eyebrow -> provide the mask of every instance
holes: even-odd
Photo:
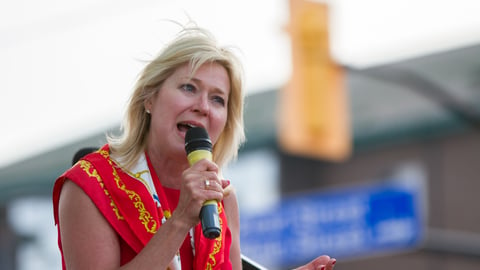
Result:
[[[203,85],[203,80],[197,78],[192,76],[193,77],[188,77],[188,79],[196,83]],[[217,92],[223,94],[226,96],[228,96],[228,89],[226,90],[220,89],[222,88],[214,87],[216,93]]]

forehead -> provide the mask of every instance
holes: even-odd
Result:
[[[218,63],[214,62],[209,62],[201,65],[194,70],[195,67],[188,63],[183,64],[177,68],[174,72],[171,77],[176,77],[176,78],[192,80],[200,83],[216,85],[217,87],[221,87],[222,90],[227,91],[230,89],[230,78],[226,68],[222,65]]]

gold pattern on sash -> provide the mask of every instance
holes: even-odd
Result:
[[[140,197],[135,191],[127,189],[126,186],[120,178],[111,159],[110,160],[108,151],[104,150],[100,150],[99,152],[108,162],[111,166],[113,170],[112,172],[116,183],[118,188],[126,193],[133,202],[134,207],[138,210],[139,214],[138,218],[144,226],[147,232],[154,234],[158,230],[157,223],[151,214],[146,210],[145,206]]]
[[[80,160],[80,166],[89,177],[92,178],[92,177],[96,179],[100,186],[103,190],[105,194],[110,200],[110,205],[116,216],[118,220],[124,220],[124,217],[120,214],[118,209],[116,205],[110,195],[110,194],[107,189],[105,189],[103,181],[96,169],[92,168],[91,163],[87,161],[83,160]]]
[[[149,189],[150,193],[153,193],[153,191],[151,191],[149,186],[146,180],[141,177],[143,173],[149,173],[149,170],[147,170],[136,172],[132,172],[123,168],[117,163],[114,163],[118,165],[124,171],[131,176],[136,179],[142,182],[147,189]],[[163,214],[165,218],[165,220],[170,218],[171,217],[171,213],[170,210],[166,209],[167,210],[163,210]]]
[[[219,252],[222,245],[222,234],[220,234],[220,236],[215,239],[215,242],[214,247],[211,253],[210,253],[207,261],[206,270],[212,270],[215,266],[217,262],[216,261],[215,255]],[[219,214],[221,214],[223,210],[223,206],[222,208],[220,204],[218,204],[218,208]],[[220,217],[219,222],[220,222],[220,226],[223,230],[223,221]]]

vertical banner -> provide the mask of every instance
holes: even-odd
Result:
[[[290,22],[288,26],[288,31],[291,37],[292,59],[292,72],[290,82],[281,90],[279,110],[279,124],[278,135],[280,146],[285,152],[335,161],[340,161],[349,157],[351,150],[351,139],[349,109],[344,81],[344,70],[331,59],[329,45],[328,8],[327,4],[305,0],[290,0]]]

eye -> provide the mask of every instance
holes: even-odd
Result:
[[[214,102],[220,104],[220,105],[225,106],[225,99],[223,97],[219,96],[213,96],[212,99]]]
[[[182,86],[181,84],[181,89],[188,92],[195,92],[196,89],[194,85],[190,84],[183,84]]]

